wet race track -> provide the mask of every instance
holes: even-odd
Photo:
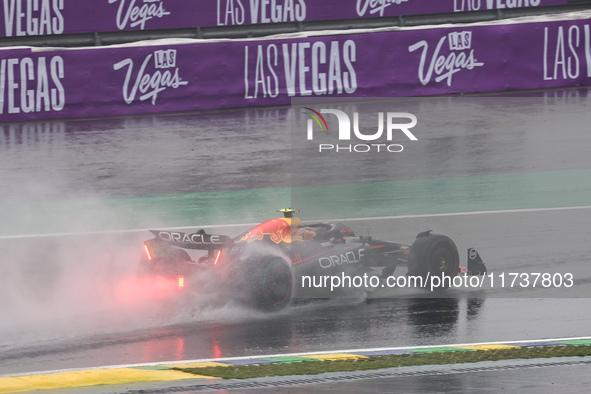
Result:
[[[453,117],[443,104],[421,104],[424,111],[441,114],[431,119],[416,145],[409,145],[406,156],[344,159],[340,156],[314,161],[290,142],[290,122],[294,120],[287,108],[227,111],[217,113],[39,123],[30,125],[0,125],[0,201],[5,219],[1,226],[2,274],[0,282],[0,374],[131,363],[334,350],[582,336],[589,335],[591,304],[590,234],[591,204],[591,141],[588,137],[590,103],[586,91],[551,91],[516,108],[521,102],[496,101],[480,113],[465,107]],[[146,231],[111,231],[149,228],[258,222],[273,217],[272,210],[290,205],[303,209],[302,219],[344,218],[357,233],[369,232],[371,236],[410,244],[418,232],[431,229],[454,238],[463,258],[468,247],[477,247],[492,273],[573,273],[573,286],[547,289],[500,286],[498,282],[478,288],[449,289],[448,298],[417,299],[411,289],[383,290],[371,296],[294,306],[273,316],[227,301],[232,288],[216,288],[204,278],[202,287],[180,294],[154,294],[154,284],[137,280],[134,275],[142,241],[150,237]],[[198,208],[185,210],[174,197],[218,191],[219,220],[199,211],[199,201],[191,202]],[[269,199],[236,207],[230,214],[220,201],[254,188],[269,190]],[[163,196],[157,215],[151,212],[129,218],[130,207],[147,196]],[[293,186],[327,187],[328,193],[307,194],[296,189],[283,195],[276,190]],[[249,227],[234,225],[207,230],[235,236]],[[345,193],[330,193],[340,186],[351,188]],[[193,218],[176,219],[188,211]],[[544,108],[532,108],[532,101]]]

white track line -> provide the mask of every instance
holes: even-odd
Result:
[[[257,359],[263,359],[279,357],[300,357],[329,354],[339,354],[343,353],[354,354],[358,352],[389,351],[416,349],[428,349],[444,347],[478,346],[483,345],[509,345],[517,343],[555,342],[577,340],[591,340],[591,337],[571,337],[567,338],[541,339],[489,342],[437,345],[394,347],[389,347],[362,349],[352,349],[329,351],[323,351],[299,353],[276,354],[268,355],[250,356],[219,358],[214,358],[190,360],[163,361],[147,363],[125,364],[83,368],[64,369],[34,372],[29,372],[6,375],[0,375],[0,377],[12,377],[77,371],[104,369],[129,368],[149,366],[172,365],[205,362],[218,362]]]
[[[534,208],[519,209],[497,210],[459,212],[432,214],[401,215],[395,216],[362,217],[358,218],[347,218],[323,219],[315,220],[315,222],[333,221],[343,221],[347,222],[356,221],[383,220],[408,219],[419,218],[444,217],[496,214],[524,213],[557,211],[578,210],[591,209],[591,206],[574,206],[570,207]],[[144,228],[146,229],[110,230],[89,232],[69,233],[34,234],[30,235],[20,235],[0,236],[0,240],[5,239],[37,238],[44,237],[78,236],[89,235],[114,234],[143,232],[147,232],[152,229]],[[193,226],[173,227],[157,228],[161,230],[183,230],[217,228],[227,228],[247,226],[251,227],[260,223],[237,223],[233,224],[213,225]]]

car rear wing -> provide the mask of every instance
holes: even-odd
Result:
[[[173,246],[187,249],[206,250],[211,250],[222,249],[234,244],[234,241],[229,237],[225,235],[212,234],[208,234],[202,229],[194,233],[188,234],[183,232],[159,230],[149,230],[156,238]]]

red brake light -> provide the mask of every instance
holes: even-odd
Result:
[[[184,279],[186,279],[182,276],[179,276],[178,279],[178,287],[184,287]]]
[[[221,255],[221,250],[217,253],[214,263],[214,265],[218,265],[217,264]]]
[[[150,252],[148,246],[144,244],[144,249],[146,253],[148,260],[152,261],[152,257]]]

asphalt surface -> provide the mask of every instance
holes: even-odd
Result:
[[[411,243],[417,233],[429,228],[454,238],[460,250],[476,246],[493,273],[573,273],[574,287],[551,289],[490,286],[484,289],[456,289],[450,293],[460,298],[414,299],[413,293],[393,292],[403,298],[368,301],[363,298],[297,306],[276,315],[265,315],[228,302],[225,295],[233,289],[220,289],[205,282],[203,288],[171,303],[168,296],[156,297],[151,294],[152,284],[131,280],[146,233],[114,233],[88,236],[0,239],[3,275],[0,284],[0,374],[117,364],[315,351],[580,336],[589,335],[591,303],[591,271],[588,267],[590,209],[547,210],[350,222],[358,232],[371,231],[371,236]],[[291,158],[288,110],[279,108],[168,116],[0,125],[0,174],[2,202],[66,201],[83,197],[104,198],[290,186],[292,181],[302,185],[428,179],[591,169],[587,90],[551,91],[551,105],[535,100],[516,110],[516,102],[496,103],[474,111],[469,121],[459,124],[451,114],[441,121],[445,127],[423,129],[417,146],[410,145],[405,156],[392,157],[386,172],[378,163],[382,158],[372,156],[354,166],[337,159],[325,172],[306,161],[307,153]],[[427,113],[448,114],[448,105],[421,104]],[[239,233],[243,228],[224,228],[211,231]],[[543,114],[557,115],[544,121]],[[352,176],[343,178],[343,168]],[[99,210],[95,216],[110,214]],[[238,214],[236,223],[244,222]]]

